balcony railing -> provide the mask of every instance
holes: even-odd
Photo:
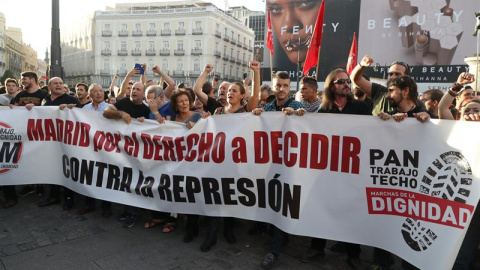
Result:
[[[144,33],[140,30],[136,30],[132,32],[132,36],[137,37],[144,35],[142,34]]]
[[[112,31],[110,30],[103,30],[102,32],[102,36],[105,37],[111,37],[112,35]]]
[[[229,59],[231,63],[234,63],[235,61],[235,57],[231,56]]]
[[[214,56],[218,58],[222,57],[221,56],[221,55],[220,51],[214,51]]]
[[[184,71],[182,70],[174,70],[173,72],[173,76],[184,76]]]
[[[127,56],[128,55],[128,51],[126,50],[118,50],[117,53],[118,56]]]
[[[170,50],[168,49],[163,49],[161,50],[160,51],[160,56],[169,56],[170,54]]]
[[[221,38],[221,32],[219,31],[215,31],[215,34],[214,34],[216,37]]]
[[[240,59],[241,58],[236,58],[236,62],[237,64],[241,64],[242,63]]]
[[[146,50],[145,53],[146,56],[155,56],[156,55],[156,51],[154,49],[152,50]]]
[[[192,29],[192,35],[202,35],[203,33],[203,29],[199,28],[194,28],[196,29]]]
[[[101,55],[107,56],[111,55],[111,50],[109,49],[103,49],[105,50],[101,50]]]
[[[228,35],[224,35],[223,38],[223,40],[229,42],[229,40],[230,40]]]
[[[121,30],[118,32],[118,36],[123,37],[129,36],[128,35],[128,31],[126,30]]]
[[[236,44],[236,40],[233,38],[231,38],[230,43],[234,45]]]
[[[198,48],[195,48],[191,50],[191,55],[197,56],[202,54],[202,49]]]
[[[171,30],[167,29],[163,29],[165,30],[161,30],[161,36],[170,36],[171,34]]]
[[[118,72],[117,73],[121,76],[125,76],[127,72],[125,69],[121,69],[123,70],[118,70]]]
[[[132,56],[141,56],[142,54],[141,50],[137,50],[139,49],[135,50],[132,50],[131,53]]]
[[[175,35],[185,35],[186,33],[185,29],[176,29],[175,31]]]
[[[228,61],[229,60],[229,56],[226,54],[223,55],[223,60]]]
[[[201,71],[199,70],[193,70],[189,72],[189,75],[192,77],[198,77],[200,75]]]
[[[148,30],[146,34],[148,36],[156,36],[157,32],[156,30]]]
[[[100,74],[103,75],[108,75],[112,72],[108,69],[102,69],[101,71],[100,69]]]
[[[242,47],[242,42],[240,41],[238,41],[236,45],[238,46],[236,47]]]
[[[174,55],[177,56],[181,56],[185,55],[185,51],[182,49],[175,49],[174,51]]]

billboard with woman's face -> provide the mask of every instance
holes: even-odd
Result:
[[[463,59],[469,56],[473,56],[476,51],[476,40],[471,34],[475,24],[474,10],[480,10],[480,0],[442,0],[420,1],[398,0],[325,0],[325,8],[322,44],[320,55],[318,80],[323,81],[328,73],[336,67],[345,68],[346,66],[354,31],[358,35],[358,61],[366,54],[373,56],[377,68],[371,68],[366,71],[368,75],[379,78],[386,77],[386,66],[395,61],[404,61],[410,63],[412,76],[419,82],[450,82],[455,80],[459,73],[467,69]],[[299,77],[306,75],[301,72],[308,48],[307,44],[313,33],[321,0],[266,0],[266,9],[271,15],[274,51],[273,60],[273,71],[288,71],[293,82],[297,79],[297,63],[301,62]],[[270,79],[270,52],[265,48],[263,71],[265,81]],[[308,75],[315,76],[315,67],[309,71]]]
[[[266,0],[266,12],[270,12],[272,27],[274,45],[273,66],[273,71],[288,71],[292,80],[296,80],[297,63],[299,59],[302,67],[305,60],[308,49],[308,44],[313,33],[317,17],[321,2],[321,0]],[[360,1],[342,0],[325,1],[324,27],[323,30],[323,39],[320,60],[322,64],[319,69],[320,77],[322,81],[331,69],[325,67],[345,67],[352,37],[349,33],[353,33],[358,27]],[[270,53],[268,49],[265,49],[264,56],[264,79],[269,80],[270,65],[269,62]],[[315,67],[308,74],[315,76]],[[300,77],[304,76],[301,72],[302,68],[300,66]],[[342,56],[346,50],[346,57]]]

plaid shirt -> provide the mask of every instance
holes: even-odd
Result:
[[[300,108],[306,109],[303,103],[296,101],[291,98],[289,98],[279,106],[276,105],[276,99],[274,100],[270,103],[266,104],[263,108],[264,111],[280,111],[284,108],[290,107],[296,110]]]

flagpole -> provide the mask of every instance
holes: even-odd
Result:
[[[270,60],[270,81],[272,81],[273,73],[273,57],[271,56],[273,56],[271,53],[269,58]]]
[[[319,81],[319,65],[318,63],[320,62],[321,46],[320,44],[319,49],[317,62],[316,69],[316,76],[315,76],[317,81]]]

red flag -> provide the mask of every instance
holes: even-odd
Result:
[[[303,69],[303,73],[306,74],[308,70],[317,65],[320,49],[322,37],[323,30],[324,12],[324,0],[322,1],[317,18],[314,30],[307,54],[305,62]]]
[[[356,33],[354,32],[351,48],[348,59],[346,69],[349,76],[357,64],[357,50]]]
[[[275,54],[274,53],[273,46],[273,39],[272,28],[270,15],[270,11],[268,11],[267,16],[267,25],[268,29],[267,36],[266,45],[270,50],[271,55]]]

